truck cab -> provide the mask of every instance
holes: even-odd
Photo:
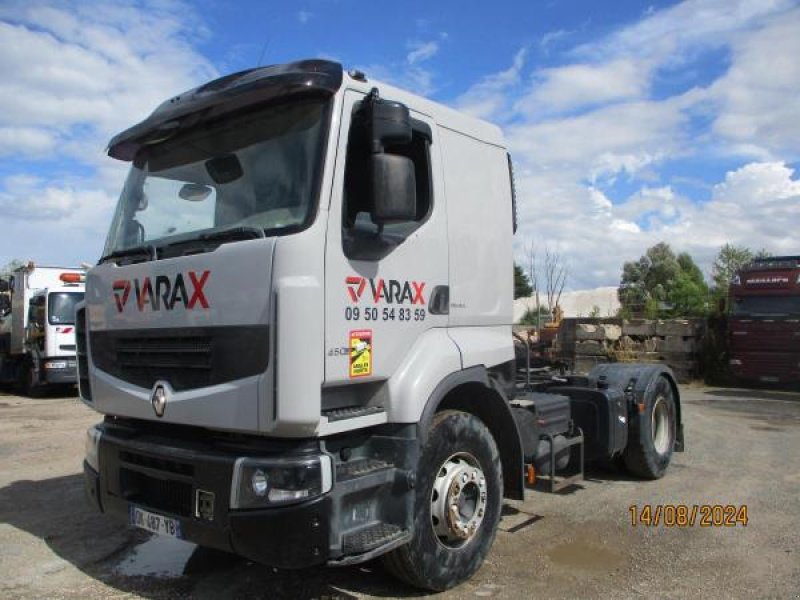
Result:
[[[15,270],[12,275],[4,279],[2,292],[5,298],[0,311],[0,380],[20,383],[27,393],[35,393],[50,385],[73,384],[77,383],[75,352],[75,310],[84,297],[84,274],[83,269],[30,265]]]
[[[730,286],[729,345],[731,370],[736,377],[744,381],[759,381],[765,383],[800,383],[800,256],[759,257],[737,273]]]
[[[109,155],[131,164],[99,263],[88,272],[86,302],[77,310],[79,395],[105,418],[87,432],[86,491],[94,506],[147,530],[238,553],[260,563],[283,568],[353,564],[383,555],[393,573],[419,587],[444,590],[474,574],[494,540],[503,497],[524,497],[523,462],[583,440],[569,416],[570,397],[550,394],[539,397],[540,418],[530,397],[511,407],[517,392],[512,333],[512,247],[516,210],[511,163],[500,128],[321,59],[235,72],[165,101],[151,116],[110,140]],[[681,435],[678,390],[667,371],[601,373],[587,390],[569,380],[590,421],[600,411],[605,424],[599,445],[619,455],[632,438],[660,439],[659,451],[635,463],[640,472],[660,478]]]

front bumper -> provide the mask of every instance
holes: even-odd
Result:
[[[731,370],[735,377],[744,381],[760,381],[766,383],[785,383],[800,382],[800,353],[794,352],[740,352],[733,352],[730,362]]]
[[[246,510],[234,510],[229,507],[234,464],[239,453],[225,452],[197,442],[185,442],[167,445],[161,439],[157,442],[142,435],[126,436],[124,431],[102,424],[103,433],[98,450],[100,473],[84,462],[85,488],[90,502],[101,511],[127,518],[132,504],[149,511],[179,520],[183,538],[196,544],[235,553],[260,563],[281,568],[300,568],[326,563],[329,557],[330,496],[322,496],[294,505]],[[214,494],[213,512],[201,518],[198,508],[198,491]]]
[[[48,384],[75,384],[77,381],[77,374],[76,367],[73,360],[73,364],[71,367],[42,369],[44,382]]]

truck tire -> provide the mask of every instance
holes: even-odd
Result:
[[[671,460],[676,437],[676,409],[672,386],[665,377],[660,376],[644,395],[644,413],[640,419],[638,436],[634,430],[623,453],[623,460],[628,471],[637,476],[648,479],[657,479],[663,476]]]
[[[43,388],[37,377],[37,373],[32,363],[27,363],[29,364],[22,369],[22,390],[24,394],[31,398],[37,398],[41,397]]]
[[[451,588],[468,579],[479,569],[494,540],[500,516],[503,493],[502,469],[497,445],[487,427],[475,416],[464,412],[448,410],[435,414],[427,440],[422,450],[417,476],[415,519],[411,542],[383,556],[384,566],[395,576],[416,587],[428,590],[441,591]]]

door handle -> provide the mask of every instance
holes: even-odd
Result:
[[[445,315],[449,314],[449,286],[445,285],[440,285],[434,287],[429,300],[429,310],[430,314]]]

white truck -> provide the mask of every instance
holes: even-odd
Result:
[[[538,476],[552,489],[580,479],[584,460],[616,460],[643,478],[660,478],[683,441],[679,392],[670,370],[661,366],[610,365],[588,375],[519,383],[512,339],[512,238],[515,228],[515,194],[510,160],[499,128],[323,60],[310,60],[230,74],[164,102],[149,118],[111,139],[109,155],[132,163],[99,263],[88,272],[86,302],[78,311],[79,391],[84,402],[106,416],[88,431],[84,467],[87,495],[97,508],[145,529],[236,553],[263,564],[284,568],[355,564],[382,555],[391,572],[421,589],[444,590],[472,576],[494,541],[504,497],[519,499]]]
[[[29,263],[5,277],[0,277],[0,383],[17,383],[27,394],[36,395],[47,386],[76,384],[75,308],[84,298],[84,271],[80,268],[39,266]]]

